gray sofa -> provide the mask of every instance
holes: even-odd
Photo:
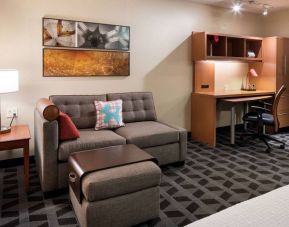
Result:
[[[187,150],[187,133],[185,129],[159,122],[156,115],[152,93],[148,92],[132,92],[130,93],[119,93],[99,95],[54,95],[49,98],[56,106],[61,111],[65,112],[70,116],[80,132],[80,138],[75,140],[60,142],[58,138],[58,124],[57,120],[46,120],[41,108],[36,108],[34,117],[35,123],[35,157],[41,185],[43,191],[47,192],[66,187],[68,186],[67,177],[68,179],[67,161],[70,154],[74,152],[117,145],[127,144],[134,144],[146,151],[150,154],[158,159],[160,165],[164,165],[177,162],[184,162]],[[94,131],[96,120],[94,100],[105,101],[115,100],[117,99],[123,99],[123,117],[125,126],[114,130],[106,130]]]

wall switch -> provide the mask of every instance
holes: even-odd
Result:
[[[17,118],[18,114],[18,110],[17,107],[11,107],[7,109],[7,113],[6,114],[7,118],[13,118],[14,113],[15,114]]]
[[[210,87],[209,86],[208,84],[202,84],[201,87],[202,89],[206,89]]]

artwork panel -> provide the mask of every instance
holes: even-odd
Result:
[[[67,20],[57,19],[43,18],[43,45],[45,46],[60,47],[76,47],[76,22]]]
[[[46,77],[70,77],[101,76],[128,76],[130,72],[130,54],[127,52],[111,52],[107,51],[87,50],[81,50],[55,49],[43,48],[43,75]]]
[[[89,48],[109,50],[121,50],[125,51],[129,50],[130,42],[130,28],[127,26],[101,24],[86,22],[77,22],[77,47],[82,48]]]

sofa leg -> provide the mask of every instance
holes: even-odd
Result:
[[[161,222],[161,220],[158,216],[158,218],[153,219],[143,223],[141,223],[137,225],[131,226],[133,227],[142,226],[153,227],[157,225],[157,224]]]
[[[68,187],[66,188],[64,188],[51,191],[47,192],[43,192],[43,195],[44,199],[48,199],[56,197],[61,195],[68,194]]]
[[[180,161],[178,162],[173,163],[169,164],[168,164],[161,166],[161,168],[166,167],[171,167],[169,166],[174,167],[179,167],[184,166],[185,162],[186,161]]]
[[[185,161],[180,161],[175,163],[172,165],[176,167],[184,166],[185,165]]]

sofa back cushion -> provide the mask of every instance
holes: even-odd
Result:
[[[152,93],[150,92],[129,92],[127,93],[113,93],[107,94],[107,100],[110,101],[119,99],[123,100],[123,119],[124,123],[136,122],[143,121],[156,121],[157,119]]]
[[[106,95],[54,95],[49,97],[50,100],[58,107],[60,111],[64,112],[70,116],[73,122],[76,126],[78,129],[93,128],[95,127],[96,121],[96,111],[94,101],[106,101]]]

